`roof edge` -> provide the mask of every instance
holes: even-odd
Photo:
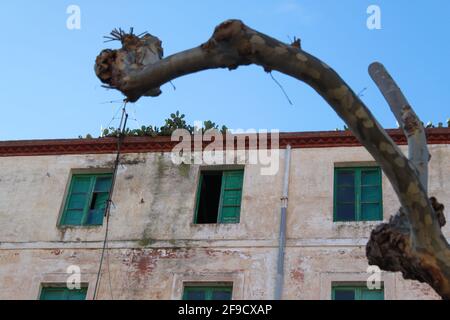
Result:
[[[104,154],[117,152],[117,138],[99,138],[97,139],[69,139],[35,140],[0,141],[0,157],[29,156],[63,155],[78,154]],[[315,132],[288,132],[280,133],[279,138],[279,147],[284,148],[289,144],[293,148],[318,148],[341,147],[356,147],[361,145],[354,135],[349,131],[319,131]],[[125,137],[121,150],[124,153],[168,152],[170,152],[179,142],[175,141],[171,141],[171,137]],[[428,144],[450,144],[450,128],[432,128],[426,129]],[[387,132],[397,145],[402,145],[408,144],[406,138],[400,129],[386,129]],[[203,146],[207,146],[211,142],[205,142]],[[271,146],[270,135],[268,145]],[[249,148],[248,141],[245,148]]]

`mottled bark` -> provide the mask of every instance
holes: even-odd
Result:
[[[372,63],[369,68],[369,73],[385,98],[404,133],[408,141],[409,159],[416,168],[418,172],[419,178],[426,192],[428,189],[428,163],[431,157],[428,150],[425,130],[422,123],[408,102],[406,98],[391,76],[382,64],[378,63]]]
[[[421,226],[410,222],[408,218],[408,212],[401,207],[399,211],[388,223],[383,223],[374,230],[366,247],[367,256],[370,264],[377,265],[386,271],[401,271],[405,279],[411,279],[428,283],[434,287],[437,292],[441,292],[442,281],[434,266],[423,267],[425,261],[429,261],[428,256],[434,255],[433,248],[422,251],[416,252],[417,247],[411,243],[413,235],[412,228]],[[393,79],[381,63],[373,63],[369,68],[370,75],[379,88],[389,105],[408,141],[408,157],[411,164],[416,170],[418,178],[425,192],[428,188],[428,163],[431,157],[428,150],[425,130],[422,123]],[[430,200],[439,226],[443,227],[446,223],[444,212],[444,206],[438,202],[433,196]],[[446,294],[442,296],[448,298]]]
[[[441,231],[437,217],[426,191],[419,178],[416,166],[408,160],[376,120],[367,107],[336,72],[322,61],[301,49],[299,41],[289,45],[251,29],[238,20],[229,20],[218,26],[209,40],[201,46],[181,52],[166,58],[148,63],[143,58],[137,59],[139,50],[146,45],[144,39],[134,38],[131,46],[122,40],[122,49],[102,51],[96,62],[96,73],[102,81],[119,90],[127,97],[128,101],[133,102],[171,80],[189,74],[208,69],[221,68],[235,69],[240,66],[254,64],[262,66],[266,72],[275,70],[291,76],[306,83],[325,99],[379,164],[388,178],[399,198],[405,218],[409,223],[410,231],[405,239],[405,245],[400,245],[398,253],[402,258],[392,271],[400,271],[414,279],[427,282],[443,297],[450,299],[450,248]],[[385,252],[380,249],[383,260]]]

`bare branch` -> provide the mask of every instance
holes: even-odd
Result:
[[[385,68],[381,63],[375,62],[369,66],[369,73],[388,103],[399,124],[407,137],[409,152],[409,158],[416,168],[418,172],[420,181],[426,192],[428,188],[428,163],[430,159],[430,155],[428,150],[425,130],[420,120],[394,80]]]

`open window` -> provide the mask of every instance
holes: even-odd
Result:
[[[72,176],[68,194],[65,201],[64,210],[60,222],[60,226],[98,226],[103,224],[103,220],[112,182],[112,174],[78,174]]]
[[[232,223],[239,223],[240,219],[240,215],[243,180],[243,170],[232,170],[228,171],[202,171],[200,177],[197,195],[197,201],[195,215],[195,224],[201,224]]]

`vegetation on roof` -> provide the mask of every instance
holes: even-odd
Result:
[[[188,131],[193,134],[195,129],[194,126],[188,125],[185,119],[185,115],[179,113],[181,112],[177,111],[171,114],[169,118],[165,120],[165,124],[160,127],[150,125],[135,129],[126,128],[124,132],[125,136],[138,136],[142,137],[147,136],[151,137],[162,136],[171,136],[174,131],[178,129],[184,129]],[[105,137],[116,137],[120,134],[120,130],[117,128],[111,127],[103,130],[100,138]],[[212,129],[219,130],[219,125],[209,120],[203,122],[202,132]],[[93,139],[93,136],[91,134],[87,134],[85,137],[79,136],[80,139],[86,138],[87,139]],[[225,126],[221,126],[220,132],[224,133],[229,129]]]

